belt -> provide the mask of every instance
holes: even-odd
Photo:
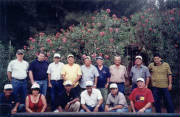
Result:
[[[27,78],[23,79],[19,79],[13,78],[12,79],[20,81],[25,81],[26,79]]]
[[[125,82],[109,82],[111,83],[122,84]]]
[[[55,82],[60,81],[64,81],[61,79],[59,80],[50,80],[53,81],[57,81]]]

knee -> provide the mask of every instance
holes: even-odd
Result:
[[[80,102],[78,100],[76,103],[75,101],[75,106],[78,107],[80,107]]]

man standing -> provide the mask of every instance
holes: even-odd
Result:
[[[27,93],[27,75],[29,63],[24,60],[23,61],[24,54],[24,50],[20,49],[18,51],[17,49],[16,55],[17,59],[11,61],[8,66],[7,71],[7,73],[9,81],[11,81],[12,85],[14,90],[13,89],[14,94],[18,95],[16,96],[19,97],[20,97],[21,102],[19,103],[25,104],[25,100]]]
[[[78,112],[80,107],[80,104],[79,99],[77,94],[72,88],[72,82],[68,80],[67,79],[64,83],[65,90],[59,97],[59,102],[58,111],[60,112],[64,112],[62,111],[67,112]]]
[[[144,78],[146,86],[145,84],[145,87],[148,88],[149,81],[150,75],[149,70],[146,66],[142,65],[142,57],[140,56],[136,56],[135,59],[135,64],[131,69],[129,77],[130,76],[132,80],[132,90],[135,88],[137,88],[137,83],[136,85],[137,78],[142,77],[140,78]]]
[[[4,108],[7,107],[5,111],[7,111],[2,114],[11,114],[9,113],[14,114],[18,111],[18,108],[19,104],[20,104],[18,99],[14,93],[13,92],[13,86],[11,84],[8,84],[4,85],[4,90],[0,95],[0,106],[3,106]]]
[[[108,90],[110,75],[109,68],[103,65],[104,61],[102,57],[100,56],[96,58],[96,63],[97,63],[96,67],[98,70],[99,74],[97,84],[97,88],[100,90],[104,100],[104,102],[106,102],[108,94]]]
[[[60,62],[60,54],[56,53],[54,55],[54,62],[50,64],[49,64],[47,72],[48,74],[48,85],[51,89],[51,108],[53,112],[56,108],[56,104],[57,104],[56,102],[58,95],[62,93],[64,89],[63,83],[63,79],[61,78],[61,74],[60,74],[64,65],[64,64]]]
[[[115,56],[114,59],[114,65],[112,65],[109,67],[111,75],[110,80],[111,83],[116,83],[118,86],[118,90],[123,93],[124,93],[125,88],[125,84],[123,83],[125,83],[125,79],[129,76],[127,76],[127,71],[125,66],[123,65],[121,65],[121,57],[119,56]]]
[[[118,87],[117,84],[113,83],[110,85],[110,87],[111,93],[109,94],[106,102],[105,111],[108,112],[128,112],[128,107],[126,99],[123,93],[122,93],[118,91]]]
[[[66,80],[70,80],[72,83],[73,87],[75,91],[78,95],[79,97],[80,91],[79,80],[80,80],[82,73],[81,74],[81,69],[79,65],[74,63],[75,59],[74,61],[74,56],[71,54],[69,54],[67,58],[68,64],[64,65],[64,66],[61,72],[62,77],[65,83]]]
[[[44,95],[45,96],[46,96],[47,88],[47,82],[48,76],[47,72],[48,66],[48,62],[44,60],[45,56],[46,55],[42,52],[40,52],[37,59],[31,62],[29,69],[29,76],[32,84],[36,83],[35,82],[39,84],[40,86],[40,93]]]
[[[81,94],[81,102],[82,110],[81,108],[80,112],[96,112],[103,111],[102,107],[103,99],[101,93],[98,89],[93,88],[93,82],[91,81],[87,81],[86,84],[86,90],[84,90]]]
[[[80,87],[85,90],[86,86],[86,81],[92,81],[94,83],[94,87],[96,87],[97,83],[97,78],[99,75],[97,68],[93,65],[91,63],[91,58],[88,56],[87,55],[85,59],[84,57],[84,65],[81,66],[82,76],[81,80],[80,81]]]
[[[147,88],[145,88],[145,83],[144,78],[138,78],[137,81],[137,85],[138,87],[133,90],[129,97],[132,110],[133,110],[133,112],[149,113],[153,112],[152,111],[152,107],[151,109],[152,104],[154,101],[154,100],[151,90]]]
[[[172,101],[171,95],[170,95],[169,91],[172,90],[172,73],[169,64],[165,62],[162,62],[162,59],[160,55],[159,54],[155,54],[154,57],[154,63],[151,63],[148,67],[151,73],[152,77],[151,76],[152,86],[152,90],[155,101],[154,105],[155,105],[156,112],[160,113],[161,111],[161,98],[164,97],[162,98],[166,100],[164,100],[166,105],[167,111],[169,113],[174,113],[174,107]]]

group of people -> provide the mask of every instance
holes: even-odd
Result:
[[[5,84],[4,90],[0,95],[0,104],[10,104],[10,110],[12,114],[22,111],[31,112],[45,112],[47,107],[46,94],[48,86],[50,89],[50,105],[52,112],[148,112],[152,112],[152,105],[153,103],[157,112],[161,112],[161,101],[162,96],[166,104],[168,113],[174,113],[174,108],[171,97],[170,92],[169,92],[172,88],[172,75],[170,67],[168,63],[164,62],[159,54],[155,54],[153,59],[155,61],[147,67],[142,63],[143,59],[141,56],[135,56],[135,65],[131,69],[129,74],[125,66],[121,64],[121,56],[114,56],[114,64],[109,67],[105,66],[103,57],[100,56],[96,58],[96,65],[93,65],[91,61],[91,57],[89,56],[84,57],[84,65],[81,66],[75,63],[75,59],[74,55],[70,54],[67,57],[67,64],[60,62],[61,58],[60,54],[56,53],[55,52],[53,62],[49,64],[45,59],[45,54],[42,52],[40,52],[37,58],[29,64],[28,62],[23,59],[24,55],[24,51],[20,49],[21,50],[17,50],[16,57],[17,59],[11,61],[8,66],[7,71],[8,79],[12,84]],[[132,89],[131,93],[128,98],[130,101],[130,107],[129,109],[125,95],[125,86],[129,84],[129,79],[132,83]],[[27,90],[28,78],[29,77],[31,85],[31,94],[27,94]],[[151,90],[148,88],[151,80],[152,89]],[[25,106],[23,111],[23,105]]]

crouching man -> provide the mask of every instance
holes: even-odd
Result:
[[[154,98],[153,98],[151,90],[147,88],[145,88],[145,82],[143,78],[138,78],[137,81],[137,85],[138,87],[133,90],[129,97],[132,110],[133,110],[133,112],[149,113],[153,112],[152,111],[152,110],[151,106],[154,101]]]
[[[100,112],[98,111],[102,112],[103,110],[102,106],[103,100],[101,93],[98,89],[93,88],[93,82],[91,81],[87,81],[86,84],[86,90],[84,90],[81,94],[81,102],[82,110],[81,108],[80,112]]]
[[[59,103],[58,110],[54,111],[57,112],[78,112],[80,107],[80,104],[78,96],[77,97],[77,92],[76,92],[71,88],[73,88],[72,83],[70,80],[68,80],[64,82],[65,91],[59,96],[58,101]]]
[[[110,94],[109,94],[107,99],[105,108],[105,112],[128,112],[128,107],[126,99],[123,93],[122,93],[118,91],[118,87],[117,84],[113,83],[110,85]]]

